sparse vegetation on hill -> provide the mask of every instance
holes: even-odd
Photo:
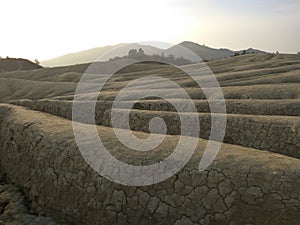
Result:
[[[179,66],[191,64],[193,64],[194,63],[190,60],[186,59],[183,57],[175,57],[175,56],[171,54],[167,56],[166,56],[162,53],[161,55],[157,54],[147,55],[142,48],[137,49],[133,49],[129,50],[128,55],[121,57],[118,56],[110,59],[109,61],[116,61],[128,58],[132,58],[133,59],[146,61],[153,62],[151,61],[155,62],[158,61],[163,63],[176,65]]]

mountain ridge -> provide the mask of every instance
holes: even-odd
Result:
[[[77,52],[71,53],[66,54],[55,58],[43,61],[40,63],[44,66],[52,67],[61,66],[65,66],[93,62],[101,59],[101,61],[106,61],[117,56],[122,57],[128,54],[129,49],[137,49],[142,48],[146,54],[151,55],[156,54],[173,55],[176,57],[181,57],[185,58],[194,62],[205,61],[210,61],[225,58],[231,57],[236,55],[247,54],[261,54],[268,53],[263,51],[255,49],[249,48],[245,50],[234,51],[229,49],[223,48],[218,49],[199,44],[194,42],[188,41],[184,41],[167,49],[162,49],[154,46],[135,43],[128,44],[124,43],[119,44],[93,48]]]

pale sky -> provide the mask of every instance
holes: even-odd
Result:
[[[0,0],[1,31],[0,36],[0,56],[5,56],[44,60],[68,53],[84,50],[91,48],[122,43],[149,41],[162,41],[176,44],[186,40],[192,41],[209,46],[219,48],[226,48],[237,50],[251,47],[273,52],[274,51],[293,53],[300,51],[300,0],[254,0],[250,1],[236,0],[107,0]]]

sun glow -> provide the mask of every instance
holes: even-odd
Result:
[[[258,4],[256,0],[251,3],[237,4],[231,0],[227,1],[215,0],[211,1],[197,0],[154,0],[150,1],[136,0],[113,0],[109,1],[97,0],[74,1],[48,0],[43,1],[33,0],[12,0],[1,2],[0,13],[2,19],[1,24],[0,56],[20,57],[43,60],[51,58],[68,53],[101,46],[123,43],[146,41],[162,41],[176,44],[184,40],[193,41],[213,47],[223,47],[235,49],[254,47],[269,51],[279,50],[287,52],[300,51],[299,41],[300,35],[298,19],[299,19],[299,10],[293,10],[300,6],[295,0],[283,1],[273,1],[279,3],[275,6],[268,0],[263,3]],[[246,4],[261,5],[258,9]]]
[[[128,42],[149,41],[178,41],[181,35],[188,32],[190,22],[188,16],[183,15],[178,9],[167,7],[167,2],[159,1],[140,1],[136,0],[126,1],[55,1],[36,1],[32,0],[26,1],[14,1],[5,1],[0,10],[3,19],[5,17],[5,23],[1,25],[1,29],[7,32],[1,34],[1,42],[7,43],[1,46],[0,56],[23,57],[45,59],[57,56],[58,55],[100,46]]]

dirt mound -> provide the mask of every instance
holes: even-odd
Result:
[[[219,60],[208,64],[214,73],[222,89],[226,99],[300,99],[300,80],[298,75],[300,71],[300,57],[297,55],[271,55],[254,55],[235,57],[223,60]],[[74,66],[51,68],[44,68],[37,70],[6,72],[0,73],[1,83],[1,89],[0,100],[11,100],[24,98],[31,99],[39,99],[48,98],[69,100],[73,98],[73,95],[78,82],[90,64],[83,64]],[[113,100],[117,94],[119,90],[131,81],[139,78],[154,75],[161,76],[173,80],[186,89],[192,99],[205,99],[203,93],[195,83],[179,69],[156,64],[136,64],[123,69],[112,77],[106,85],[101,95],[103,100]],[[110,73],[112,64],[108,63],[101,63],[101,71],[94,75],[90,82],[102,82],[101,75]],[[161,84],[154,81],[146,85],[135,87],[136,91],[142,92],[149,88],[154,89]],[[206,82],[208,78],[207,74],[202,74],[200,82]],[[181,67],[196,70],[199,64]],[[161,92],[166,92],[165,87],[162,86],[156,91]]]
[[[173,177],[160,183],[141,187],[125,186],[114,183],[95,173],[87,164],[82,157],[75,142],[71,121],[59,117],[14,106],[1,104],[0,111],[1,134],[0,139],[0,154],[1,172],[6,174],[15,184],[26,187],[25,195],[32,201],[33,208],[48,214],[62,223],[71,224],[150,224],[247,224],[265,224],[280,225],[284,224],[295,225],[299,223],[300,198],[300,160],[280,155],[232,145],[223,144],[221,150],[216,159],[209,168],[202,172],[198,170],[199,161],[207,144],[205,140],[199,139],[196,151],[189,163]],[[161,145],[154,149],[152,153],[145,157],[143,153],[129,150],[116,139],[113,129],[97,125],[98,132],[101,136],[104,145],[111,149],[111,154],[122,161],[132,164],[149,164],[160,160],[172,152],[178,141],[179,136],[167,136]],[[140,137],[148,136],[140,132],[133,132]],[[88,144],[92,144],[94,140],[87,140]]]
[[[300,134],[300,119],[296,116],[270,115],[274,109],[265,107],[269,114],[265,115],[254,115],[240,114],[235,111],[231,112],[235,114],[227,114],[227,122],[224,142],[227,143],[240,145],[245,147],[249,147],[279,153],[300,159],[300,152],[299,150],[300,142],[299,138]],[[160,101],[142,101],[134,105],[130,112],[130,129],[149,133],[149,124],[150,120],[156,117],[164,118],[167,128],[167,133],[171,135],[180,135],[180,120],[179,115],[170,108],[166,108],[167,104],[159,104]],[[25,100],[23,101],[14,101],[12,103],[35,110],[45,112],[72,120],[72,101],[39,100],[37,101]],[[104,126],[111,127],[111,109],[113,102],[105,101],[101,101],[96,104],[95,113],[96,111],[95,120],[96,124]],[[208,110],[206,113],[198,113],[200,123],[201,131],[199,135],[200,138],[209,139],[211,127],[211,115]],[[292,111],[296,109],[296,102],[290,102],[291,106],[287,107],[287,104],[283,104],[283,108],[287,110]],[[122,114],[128,112],[121,107],[114,111]],[[269,106],[280,106],[280,102],[276,101]],[[245,104],[243,107],[251,109],[251,105]],[[268,102],[264,101],[260,104],[268,104]],[[154,106],[149,105],[149,102],[153,104]],[[203,110],[200,106],[199,111]],[[218,113],[213,115],[217,117]],[[157,111],[161,108],[164,110]]]
[[[6,58],[2,59],[1,57],[0,62],[0,72],[14,71],[23,70],[29,70],[43,68],[37,64],[25,59],[10,58]]]

